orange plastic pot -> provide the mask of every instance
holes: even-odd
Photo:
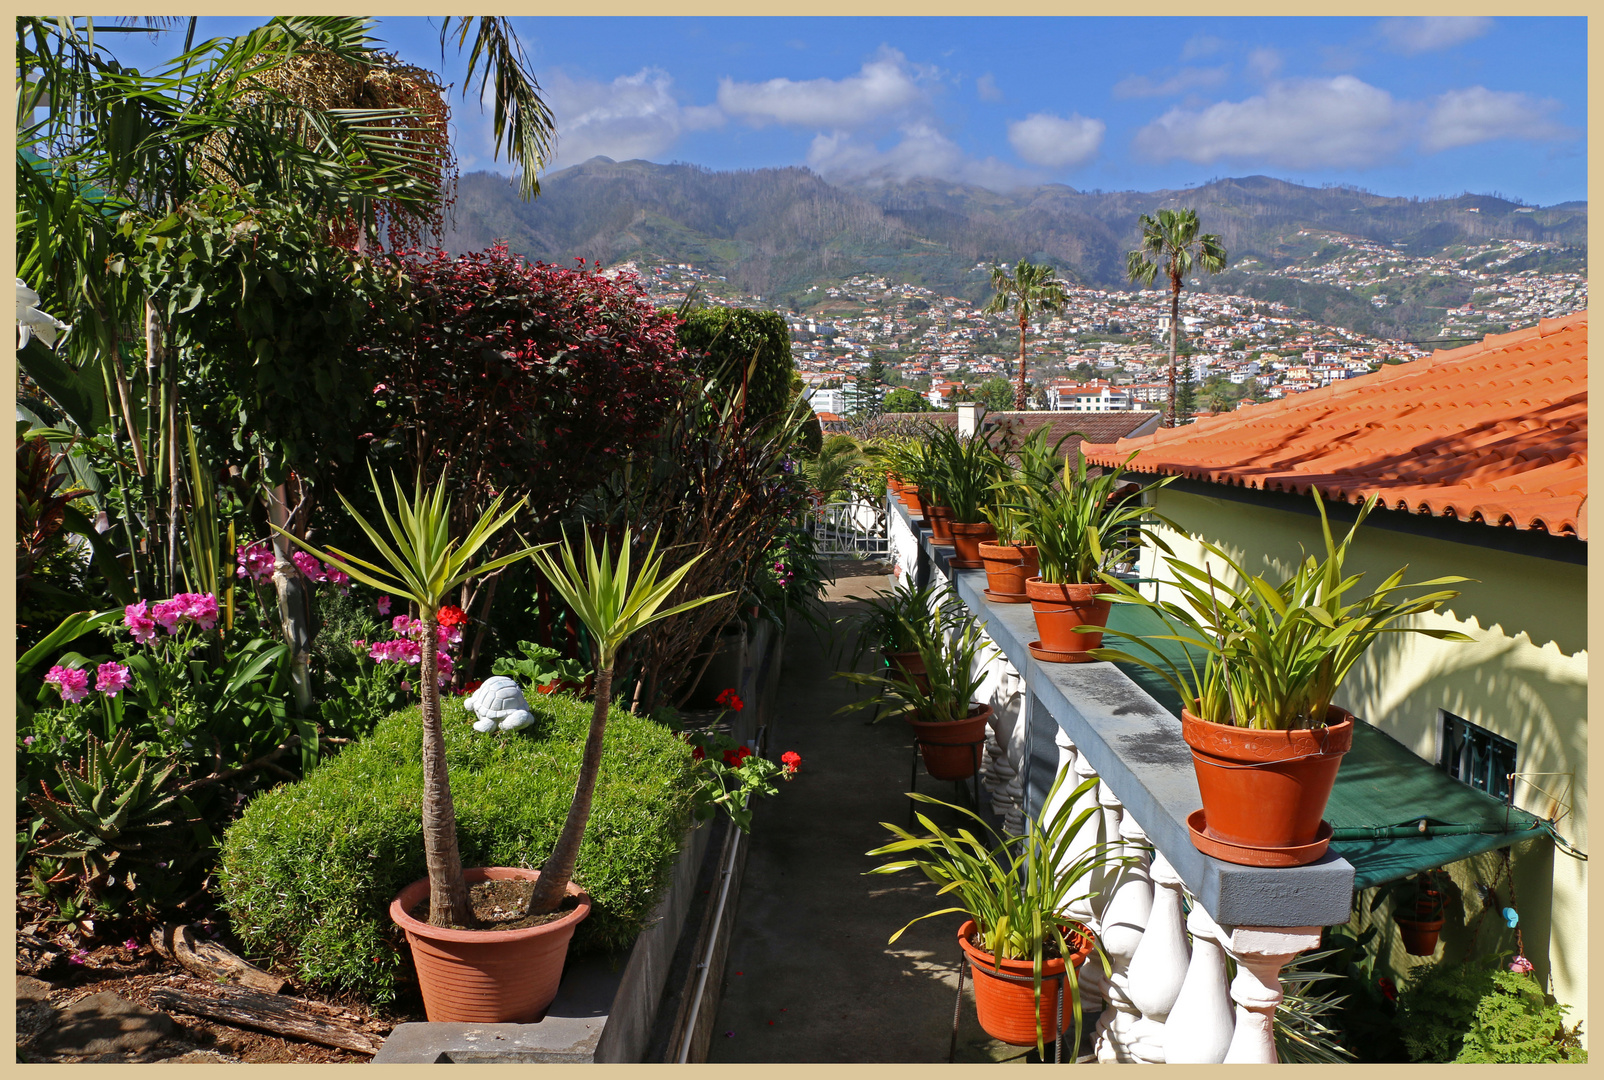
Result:
[[[929,684],[927,669],[922,656],[918,651],[896,652],[889,650],[881,650],[891,668],[904,674],[923,692],[928,692]]]
[[[932,532],[932,543],[941,546],[953,546],[954,542],[951,528],[952,522],[952,512],[950,508],[939,506],[926,506],[926,517]]]
[[[1251,865],[1271,865],[1250,861],[1253,849],[1278,850],[1308,848],[1306,862],[1313,862],[1324,853],[1325,845],[1318,842],[1324,813],[1342,758],[1352,745],[1354,726],[1352,714],[1332,706],[1325,727],[1282,731],[1242,728],[1205,721],[1183,708],[1182,735],[1192,752],[1209,837],[1243,851],[1241,858],[1209,853]]]
[[[429,1022],[529,1023],[541,1020],[557,993],[570,941],[577,926],[591,913],[591,900],[584,890],[570,881],[567,894],[578,897],[578,905],[558,919],[525,929],[497,931],[460,930],[437,927],[410,917],[409,910],[430,894],[426,877],[404,888],[389,907],[392,920],[405,931],[412,953]],[[464,870],[468,886],[487,880],[535,880],[540,871],[520,868],[491,867]]]
[[[1444,920],[1440,918],[1432,920],[1419,921],[1397,918],[1397,922],[1400,929],[1400,936],[1406,952],[1410,955],[1419,956],[1431,956],[1435,954]]]
[[[950,526],[956,556],[949,563],[952,567],[962,569],[980,569],[983,565],[979,550],[980,544],[996,539],[995,527],[988,522],[974,523],[964,523],[953,521]]]
[[[963,720],[931,722],[908,716],[907,721],[914,730],[927,771],[931,777],[940,780],[961,780],[969,778],[976,772],[981,755],[981,748],[992,713],[989,705],[974,705],[971,714]]]
[[[987,591],[995,597],[1017,597],[1017,602],[1024,602],[1028,599],[1025,587],[1026,579],[1037,576],[1039,572],[1037,550],[1034,545],[1004,545],[983,541],[977,545],[977,551],[987,575]]]
[[[1029,959],[1001,959],[1001,972],[1022,977],[1022,982],[997,977],[998,963],[993,956],[973,944],[970,939],[977,927],[971,919],[958,929],[959,943],[970,962],[977,1017],[983,1029],[994,1038],[1011,1045],[1032,1046],[1037,1044],[1038,1026],[1043,1044],[1049,1044],[1074,1023],[1072,1003],[1065,1003],[1062,1029],[1060,1025],[1060,997],[1062,982],[1058,977],[1066,971],[1065,959],[1057,957],[1044,960],[1039,1005],[1035,998],[1032,978],[1033,966]],[[1080,935],[1078,949],[1069,960],[1077,970],[1095,947],[1089,937]]]
[[[1031,602],[1042,650],[1063,654],[1081,654],[1101,646],[1102,632],[1080,633],[1074,628],[1081,625],[1106,626],[1111,608],[1106,587],[1100,584],[1056,584],[1043,582],[1038,575],[1025,579],[1026,593]]]

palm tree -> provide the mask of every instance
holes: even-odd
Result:
[[[1019,336],[1019,371],[1015,392],[1014,406],[1019,410],[1026,409],[1026,363],[1025,348],[1027,324],[1032,314],[1039,310],[1060,310],[1068,298],[1061,282],[1055,278],[1053,267],[1020,260],[1012,276],[1000,264],[992,267],[992,284],[996,292],[984,310],[989,314],[1000,314],[1014,308],[1018,316]]]
[[[1157,216],[1141,215],[1139,222],[1142,233],[1141,247],[1128,253],[1127,270],[1130,280],[1150,288],[1162,268],[1171,286],[1170,344],[1168,408],[1165,426],[1174,427],[1176,419],[1176,361],[1180,315],[1179,300],[1185,278],[1196,270],[1212,274],[1224,270],[1227,254],[1220,237],[1215,234],[1199,234],[1199,222],[1195,209],[1159,210]]]

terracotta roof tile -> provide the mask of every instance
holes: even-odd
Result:
[[[1584,311],[1408,363],[1172,429],[1085,448],[1091,461],[1111,465],[1140,449],[1131,469],[1274,491],[1305,493],[1317,486],[1323,496],[1357,502],[1373,493],[1389,508],[1586,539],[1587,393],[1587,315]]]
[[[1149,410],[1125,410],[1094,412],[1060,411],[989,411],[983,414],[983,424],[989,429],[1006,424],[1017,437],[1023,437],[1044,424],[1049,428],[1048,442],[1051,446],[1074,431],[1085,436],[1085,445],[1123,440],[1129,434],[1155,422],[1159,414]],[[925,413],[884,413],[879,419],[887,430],[912,430],[922,422],[929,421],[949,427],[957,425],[957,414],[954,410]],[[1069,453],[1084,440],[1069,437],[1063,444],[1063,453]]]

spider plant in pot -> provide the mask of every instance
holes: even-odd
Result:
[[[982,651],[991,647],[974,618],[966,613],[958,617],[949,630],[932,635],[921,644],[920,655],[925,671],[923,679],[894,668],[883,676],[846,671],[837,675],[862,684],[880,686],[881,692],[874,697],[844,706],[842,713],[874,705],[878,716],[881,705],[904,705],[903,716],[913,729],[929,776],[941,780],[966,780],[978,770],[981,748],[992,713],[991,707],[973,699],[986,679],[978,662]]]
[[[1076,1033],[1072,1062],[1078,1055],[1082,1015],[1077,972],[1082,963],[1094,953],[1107,974],[1110,961],[1088,928],[1068,914],[1072,904],[1096,894],[1085,889],[1095,871],[1131,864],[1136,857],[1118,854],[1118,842],[1088,845],[1076,841],[1083,827],[1095,829],[1096,801],[1075,812],[1099,781],[1091,778],[1060,799],[1069,770],[1061,768],[1043,805],[1057,808],[1045,822],[1033,817],[1024,836],[999,836],[984,819],[968,809],[913,792],[910,797],[972,819],[980,829],[961,828],[950,834],[921,812],[917,817],[926,834],[919,836],[890,823],[881,823],[898,839],[867,854],[899,857],[867,873],[888,875],[914,868],[941,887],[938,894],[954,902],[911,921],[890,938],[892,944],[917,922],[956,913],[967,918],[958,929],[958,941],[971,967],[978,1020],[990,1036],[1013,1045],[1035,1045],[1044,1059],[1046,1043],[1072,1028]]]
[[[1025,581],[1039,573],[1037,546],[1031,542],[1030,519],[1024,504],[1024,488],[1017,474],[1004,476],[993,483],[992,500],[983,510],[995,533],[995,539],[978,543],[978,552],[987,576],[986,597],[996,603],[1028,603]]]
[[[1084,454],[1077,449],[1077,461],[1073,471],[1066,457],[1058,487],[1030,490],[1030,528],[1038,547],[1039,575],[1025,580],[1040,639],[1029,646],[1033,656],[1045,662],[1085,662],[1101,643],[1101,628],[1106,626],[1111,605],[1099,575],[1105,568],[1123,562],[1136,550],[1143,531],[1138,523],[1153,512],[1136,500],[1115,501],[1114,494],[1124,467],[1109,469],[1092,478]],[[1152,486],[1161,487],[1176,479],[1166,476]]]
[[[949,525],[955,550],[950,566],[960,569],[978,569],[982,567],[978,549],[979,542],[992,540],[997,535],[985,512],[993,497],[993,485],[1001,472],[1003,462],[984,437],[977,435],[962,437],[954,430],[942,428],[932,433],[931,443],[945,480],[946,504],[953,514]]]
[[[943,430],[933,425],[928,425],[926,438],[919,443],[919,465],[921,508],[927,523],[932,532],[932,544],[953,547],[951,528],[952,514],[949,502],[948,477],[937,439]]]
[[[1115,602],[1143,606],[1158,616],[1170,632],[1150,637],[1112,630],[1139,649],[1097,648],[1095,658],[1140,664],[1165,678],[1190,707],[1182,709],[1182,735],[1191,748],[1203,806],[1190,820],[1194,845],[1219,859],[1250,865],[1303,865],[1323,855],[1331,830],[1321,819],[1342,757],[1352,744],[1353,716],[1331,703],[1344,678],[1382,635],[1419,634],[1447,642],[1472,640],[1457,631],[1408,624],[1413,617],[1433,612],[1459,593],[1439,587],[1468,580],[1454,575],[1406,585],[1402,567],[1365,593],[1360,585],[1363,574],[1349,574],[1344,567],[1355,533],[1377,502],[1368,498],[1342,542],[1335,541],[1319,492],[1314,493],[1325,548],[1324,559],[1309,553],[1279,584],[1250,573],[1215,544],[1205,542],[1201,568],[1170,555],[1165,560],[1185,604],[1146,598],[1127,584],[1105,575]],[[1151,642],[1178,642],[1183,660],[1173,659]]]
[[[856,620],[852,637],[854,647],[846,666],[855,670],[870,651],[877,651],[884,659],[886,668],[922,685],[927,685],[924,652],[959,616],[963,609],[960,600],[947,584],[917,588],[910,579],[905,579],[890,590],[879,590],[866,600],[867,614]]]

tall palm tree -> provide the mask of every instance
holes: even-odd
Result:
[[[1068,299],[1062,284],[1056,277],[1052,267],[1021,260],[1011,276],[1000,264],[992,267],[992,284],[996,292],[984,310],[989,314],[1005,313],[1012,307],[1017,312],[1019,332],[1019,370],[1015,393],[1015,409],[1026,409],[1026,363],[1025,348],[1027,324],[1032,315],[1040,310],[1060,310]]]
[[[1189,208],[1181,210],[1160,209],[1155,217],[1144,214],[1138,219],[1142,234],[1141,247],[1128,253],[1127,270],[1130,280],[1150,288],[1161,269],[1167,277],[1172,291],[1168,377],[1168,408],[1164,426],[1173,427],[1176,421],[1176,359],[1178,343],[1180,293],[1186,277],[1196,270],[1212,274],[1224,270],[1227,254],[1220,237],[1215,234],[1200,234],[1196,211]]]

